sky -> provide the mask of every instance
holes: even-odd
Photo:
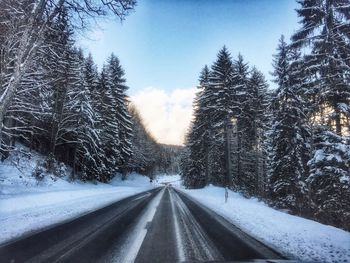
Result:
[[[139,0],[135,10],[122,23],[116,19],[101,21],[88,32],[86,36],[81,38],[78,43],[88,53],[92,53],[95,61],[100,68],[112,52],[118,56],[126,73],[127,84],[130,88],[128,94],[133,102],[139,110],[147,127],[159,142],[171,144],[182,144],[191,119],[192,109],[191,105],[196,91],[199,73],[204,65],[213,63],[219,50],[226,44],[234,59],[240,52],[250,65],[254,65],[265,74],[266,78],[270,83],[271,77],[268,73],[272,71],[272,56],[275,52],[281,34],[285,35],[287,39],[298,27],[298,18],[295,10],[297,3],[293,0]]]

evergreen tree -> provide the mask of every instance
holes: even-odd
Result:
[[[308,88],[304,92],[311,103],[311,108],[313,117],[312,121],[315,125],[313,154],[309,165],[311,173],[307,181],[311,199],[314,205],[314,215],[325,222],[349,228],[349,226],[343,219],[348,220],[348,211],[343,207],[348,206],[348,198],[343,198],[349,195],[349,184],[343,180],[343,171],[348,171],[349,155],[340,152],[349,146],[347,138],[349,130],[350,110],[350,47],[349,43],[350,39],[349,18],[350,8],[348,0],[305,0],[299,1],[300,7],[297,12],[301,20],[301,28],[292,37],[291,48],[307,47],[304,55],[301,60],[303,72],[308,75],[303,80],[304,86]],[[333,160],[332,155],[340,158]],[[343,212],[337,213],[336,208]]]
[[[102,181],[106,181],[101,172],[104,167],[103,166],[101,160],[103,153],[101,150],[101,142],[100,137],[95,126],[95,116],[92,104],[92,94],[89,86],[86,81],[87,81],[85,72],[80,70],[79,72],[76,72],[79,77],[80,81],[74,83],[68,94],[69,101],[67,105],[67,119],[70,119],[70,129],[72,138],[71,139],[74,143],[75,147],[74,152],[74,169],[77,165],[81,174],[81,178],[85,180],[91,180],[96,179]],[[75,58],[76,70],[84,68],[85,60],[81,51],[77,51]]]
[[[206,108],[205,110],[210,118],[211,126],[212,127],[210,131],[211,143],[210,151],[213,155],[215,152],[215,157],[209,158],[210,164],[211,179],[212,183],[222,185],[229,185],[232,183],[228,181],[227,159],[226,138],[227,126],[234,112],[236,111],[238,102],[237,98],[238,94],[233,85],[234,73],[231,56],[226,47],[223,47],[219,52],[216,60],[212,66],[209,78],[208,91],[203,99],[206,100]]]
[[[273,116],[271,132],[271,149],[269,181],[270,193],[270,197],[276,206],[289,209],[296,213],[300,213],[303,207],[306,188],[305,187],[305,180],[307,173],[308,148],[309,128],[307,124],[304,108],[305,104],[298,92],[298,86],[296,83],[297,76],[292,75],[294,71],[291,66],[291,61],[290,52],[282,35],[274,61],[274,70],[273,74],[278,87],[274,95],[272,103]]]
[[[198,86],[199,90],[196,95],[193,105],[194,109],[194,119],[191,125],[191,129],[187,135],[187,143],[186,143],[188,158],[189,160],[185,163],[189,166],[184,174],[186,178],[185,183],[186,186],[195,188],[204,187],[208,183],[209,177],[209,153],[210,141],[209,134],[211,129],[209,116],[207,116],[208,110],[206,103],[205,97],[208,92],[209,77],[210,75],[209,69],[206,65],[201,72],[199,80],[200,85]]]
[[[101,92],[101,104],[99,108],[99,111],[101,118],[99,125],[101,125],[101,131],[100,136],[101,138],[103,151],[105,156],[103,157],[104,163],[106,168],[107,166],[107,171],[105,171],[105,176],[108,178],[113,178],[114,173],[118,171],[118,166],[120,158],[121,158],[120,153],[119,144],[120,146],[119,133],[119,127],[116,110],[117,108],[117,104],[108,70],[108,66],[104,66],[100,76],[99,89]]]
[[[255,185],[255,154],[252,150],[254,145],[255,132],[253,110],[253,93],[250,89],[249,80],[249,65],[244,61],[243,56],[239,54],[238,58],[234,61],[233,66],[235,74],[234,83],[235,91],[235,102],[236,106],[234,110],[235,112],[234,116],[236,120],[236,146],[234,152],[236,163],[234,171],[234,185],[236,189],[242,191],[246,194],[250,194],[254,191]]]
[[[311,204],[315,216],[325,223],[335,225],[340,225],[346,229],[350,230],[350,154],[350,146],[344,143],[344,138],[331,131],[328,127],[319,125],[315,130],[314,137],[314,147],[313,156],[308,164],[310,168],[310,176],[306,179],[310,190]]]
[[[200,73],[199,82],[199,89],[198,98],[196,104],[196,119],[200,120],[198,124],[197,124],[199,131],[197,131],[200,137],[201,142],[200,151],[202,161],[202,167],[201,174],[205,176],[204,183],[206,186],[211,180],[210,160],[211,138],[212,125],[210,116],[211,112],[210,107],[208,107],[208,103],[211,102],[207,100],[211,91],[209,86],[210,76],[210,72],[209,68],[206,64]]]
[[[255,195],[263,196],[265,191],[266,183],[266,170],[267,152],[266,145],[267,137],[266,132],[268,128],[269,115],[267,110],[269,102],[268,93],[267,91],[268,85],[263,74],[254,67],[253,68],[250,75],[248,87],[249,87],[250,99],[251,124],[253,131],[253,136],[251,139],[251,144],[253,147],[252,151],[253,153],[252,159],[254,168],[254,181],[253,183],[254,187],[251,187],[250,194]]]
[[[349,106],[350,102],[350,47],[349,43],[350,39],[350,30],[348,24],[350,17],[350,6],[347,0],[304,0],[299,2],[301,7],[296,11],[301,19],[302,28],[291,37],[293,41],[291,46],[294,48],[305,46],[310,48],[310,52],[306,53],[304,57],[304,66],[308,72],[310,89],[309,93],[314,101],[315,114],[319,115],[323,123],[328,125],[334,129],[338,135],[342,135],[346,131],[349,124],[350,110]]]
[[[72,34],[71,30],[68,25],[68,17],[67,10],[64,9],[57,18],[52,28],[48,33],[47,37],[51,44],[45,51],[46,55],[45,68],[46,66],[46,78],[49,83],[51,96],[49,100],[51,110],[50,111],[51,117],[49,125],[51,129],[48,130],[48,136],[50,141],[48,165],[48,169],[52,172],[53,167],[56,155],[56,147],[59,142],[60,133],[63,128],[63,116],[65,108],[65,104],[67,103],[67,93],[71,84],[75,82],[74,78],[76,77],[71,75],[72,70],[73,71],[71,63],[74,64],[72,61],[73,53],[72,55],[73,43],[71,38]]]
[[[209,71],[208,66],[204,67],[199,78],[200,86],[194,102],[194,118],[186,138],[186,160],[182,160],[183,178],[187,187],[202,187],[210,183],[229,186],[253,194],[258,187],[260,173],[264,172],[264,167],[260,169],[257,150],[259,142],[261,143],[264,126],[264,108],[267,104],[266,97],[267,84],[261,73],[256,70],[250,79],[249,68],[241,56],[233,63],[225,46],[218,54],[218,58]]]
[[[128,163],[128,167],[130,171],[135,171],[141,174],[150,175],[154,172],[157,160],[157,143],[150,133],[146,129],[143,123],[140,115],[134,106],[128,107],[132,120],[132,129],[133,133],[132,140],[132,150],[133,154]]]
[[[125,84],[126,80],[124,78],[124,71],[121,66],[118,58],[112,54],[109,59],[104,73],[105,77],[104,83],[106,91],[105,96],[106,105],[105,109],[104,122],[107,126],[104,132],[105,139],[103,140],[106,147],[107,155],[105,155],[113,159],[108,162],[114,165],[114,167],[118,167],[120,172],[126,172],[127,168],[127,163],[132,154],[131,144],[132,132],[131,126],[132,126],[131,118],[128,112],[127,105],[127,97],[125,93],[128,88]]]

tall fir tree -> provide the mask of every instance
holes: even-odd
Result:
[[[210,152],[212,156],[209,159],[210,170],[212,183],[222,185],[230,185],[231,183],[228,178],[227,161],[227,143],[226,145],[227,126],[237,106],[237,93],[233,86],[234,72],[232,59],[230,54],[226,47],[224,47],[218,52],[217,59],[211,67],[211,72],[209,76],[208,92],[205,95],[204,99],[207,101],[206,106],[211,123],[211,128],[210,132],[211,142]]]
[[[235,74],[234,82],[235,92],[235,102],[236,106],[234,110],[234,116],[236,120],[236,146],[234,152],[236,163],[234,171],[235,187],[246,194],[250,194],[254,191],[255,185],[255,161],[253,149],[253,143],[255,136],[254,122],[252,113],[253,109],[253,93],[249,90],[251,86],[249,84],[249,65],[244,61],[243,57],[240,53],[235,61],[234,60],[233,66]]]
[[[199,80],[200,84],[198,87],[199,89],[193,102],[194,112],[194,119],[188,134],[186,143],[188,158],[186,163],[188,166],[184,175],[187,177],[185,181],[187,186],[196,188],[203,187],[209,182],[209,154],[210,140],[209,135],[211,127],[210,126],[210,118],[208,118],[205,97],[208,91],[209,75],[209,69],[206,65],[201,72]]]
[[[99,108],[99,112],[102,117],[100,121],[101,128],[100,137],[101,135],[102,147],[105,155],[103,159],[104,161],[105,167],[107,167],[107,171],[105,171],[105,176],[108,178],[113,178],[114,173],[118,171],[118,164],[121,157],[119,146],[120,145],[119,132],[119,127],[116,110],[117,106],[116,98],[114,95],[113,88],[109,74],[109,68],[105,65],[102,69],[101,75],[100,76],[99,89],[101,93],[101,104]]]
[[[348,205],[349,201],[349,190],[349,182],[345,180],[343,176],[349,161],[349,155],[340,152],[348,147],[349,143],[350,111],[350,30],[349,26],[350,14],[349,0],[305,0],[299,1],[300,7],[296,10],[301,20],[301,27],[292,37],[291,47],[295,49],[302,47],[306,47],[305,51],[301,60],[304,72],[308,75],[303,81],[308,89],[304,92],[311,104],[314,139],[312,157],[309,164],[311,172],[307,181],[311,199],[313,203],[314,215],[318,218],[326,222],[340,225],[349,229],[349,225],[344,222],[343,218],[348,219],[348,211],[341,204]],[[339,156],[334,161],[331,156]],[[327,157],[322,158],[320,153]],[[342,212],[337,213],[337,209]]]
[[[125,74],[123,70],[119,60],[116,56],[112,54],[108,60],[107,65],[107,79],[109,87],[110,92],[110,96],[113,101],[113,114],[112,118],[114,118],[117,131],[117,134],[111,134],[112,136],[116,136],[118,139],[118,150],[120,154],[117,162],[120,172],[125,172],[127,168],[127,163],[132,154],[131,143],[132,134],[131,125],[132,127],[131,117],[128,111],[127,105],[128,103],[128,98],[126,94],[128,87],[125,85],[126,81],[124,77]]]
[[[267,182],[266,180],[267,168],[267,153],[268,151],[266,147],[267,136],[266,132],[268,128],[269,115],[268,108],[269,103],[268,90],[268,85],[263,74],[253,66],[249,79],[249,84],[248,84],[250,96],[249,102],[251,109],[251,124],[253,131],[251,141],[253,148],[252,153],[253,151],[254,169],[254,187],[251,187],[250,195],[264,196]]]
[[[91,88],[88,84],[87,73],[82,69],[78,74],[81,81],[75,84],[69,93],[69,99],[71,102],[69,106],[70,113],[73,117],[73,139],[75,142],[75,151],[74,155],[75,165],[73,166],[78,166],[81,173],[81,178],[84,180],[92,180],[96,179],[100,181],[106,181],[101,172],[103,167],[101,159],[103,157],[103,153],[101,150],[101,140],[95,125],[96,121],[93,106],[92,93]],[[77,63],[77,68],[83,69],[86,61],[81,50],[76,53],[75,63]]]
[[[271,150],[269,179],[270,197],[275,205],[279,207],[288,209],[295,213],[301,213],[302,209],[306,206],[305,200],[306,192],[305,181],[307,174],[307,165],[309,146],[308,146],[310,133],[304,108],[305,104],[298,91],[298,86],[296,82],[297,76],[293,75],[294,70],[292,68],[291,53],[282,35],[274,61],[274,70],[273,74],[278,87],[272,100],[272,107],[273,115],[272,126],[270,134],[271,138]]]
[[[315,130],[314,135],[314,149],[313,156],[309,162],[310,174],[307,179],[307,183],[310,190],[311,204],[315,217],[319,219],[326,224],[339,225],[348,230],[350,229],[350,145],[344,143],[344,139],[332,131],[326,126],[319,125]]]
[[[350,6],[347,0],[303,0],[298,3],[302,6],[296,10],[301,20],[302,27],[292,36],[292,48],[308,47],[310,51],[305,54],[303,63],[310,77],[308,81],[310,86],[309,93],[314,101],[315,114],[319,116],[324,124],[332,127],[338,135],[343,135],[348,129],[350,114],[350,73],[350,29],[348,24],[350,17]]]

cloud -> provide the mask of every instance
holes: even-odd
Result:
[[[138,93],[131,97],[131,101],[135,104],[141,115],[146,126],[149,130],[160,143],[173,144],[183,144],[185,135],[190,123],[192,116],[192,103],[196,92],[196,88],[182,89],[176,89],[171,92],[156,88],[150,87],[137,92]]]

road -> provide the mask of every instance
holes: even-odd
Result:
[[[72,220],[29,235],[0,246],[0,262],[157,262],[204,262],[247,261],[257,259],[270,259],[283,260],[281,255],[249,236],[233,225],[207,208],[201,205],[183,193],[169,186],[144,192],[122,200],[101,209]]]

